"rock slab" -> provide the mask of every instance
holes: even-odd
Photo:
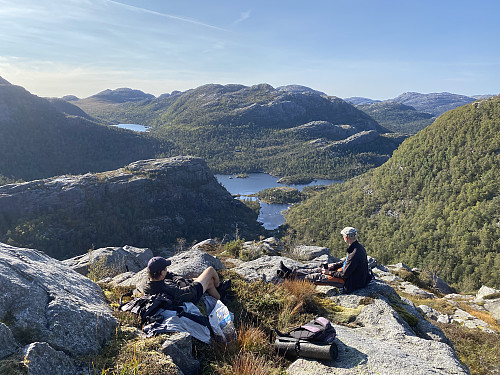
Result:
[[[6,322],[14,337],[24,345],[34,342],[46,342],[53,348],[72,355],[87,355],[97,353],[101,347],[111,336],[117,326],[117,322],[99,286],[62,263],[36,250],[15,247],[0,243],[0,319]]]

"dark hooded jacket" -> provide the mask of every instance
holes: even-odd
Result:
[[[333,269],[337,269],[343,265],[341,270],[333,272],[332,276],[344,279],[344,288],[343,286],[344,293],[349,293],[355,290],[366,286],[371,281],[372,277],[368,265],[366,250],[364,248],[357,240],[351,244],[347,250],[348,255],[346,261],[337,263],[330,267]]]

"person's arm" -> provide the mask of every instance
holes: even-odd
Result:
[[[330,271],[334,271],[341,267],[342,267],[345,257],[338,262],[330,264],[329,263],[328,270]]]
[[[156,284],[148,289],[148,294],[154,294],[161,293],[165,294],[176,304],[181,304],[185,302],[192,302],[196,300],[201,286],[197,286],[196,283],[184,287],[180,287],[175,283],[172,280],[166,279],[162,282]],[[201,293],[203,290],[201,288]]]
[[[345,264],[341,270],[332,272],[332,276],[344,279],[345,279],[349,278],[354,271],[355,271],[357,267],[359,262],[357,261],[356,254],[356,249],[355,249],[350,253],[348,255]]]

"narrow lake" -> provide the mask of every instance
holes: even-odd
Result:
[[[343,181],[319,179],[307,184],[292,185],[282,184],[277,182],[279,178],[274,177],[268,174],[262,173],[252,173],[246,178],[238,178],[234,175],[215,175],[218,181],[233,195],[241,195],[241,198],[257,199],[249,196],[267,188],[282,186],[288,186],[296,188],[301,191],[305,186],[324,185],[329,185],[333,183],[338,183]],[[288,209],[291,205],[285,204],[271,204],[260,202],[261,207],[258,219],[259,222],[263,223],[264,228],[269,230],[277,228],[285,222],[282,212]]]
[[[149,131],[149,127],[137,124],[119,124],[117,125],[111,125],[119,128],[131,130],[139,132],[144,132]]]

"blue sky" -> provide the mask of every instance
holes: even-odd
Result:
[[[237,83],[247,85],[268,83],[275,87],[290,84],[300,84],[340,97],[362,96],[377,99],[392,98],[408,90],[425,93],[446,91],[466,95],[500,93],[500,1],[424,0],[416,1],[388,0],[249,1],[223,0],[0,0],[0,76],[40,96],[60,96],[72,94],[83,98],[109,88],[129,87],[157,95],[175,90],[185,90],[209,83]]]

